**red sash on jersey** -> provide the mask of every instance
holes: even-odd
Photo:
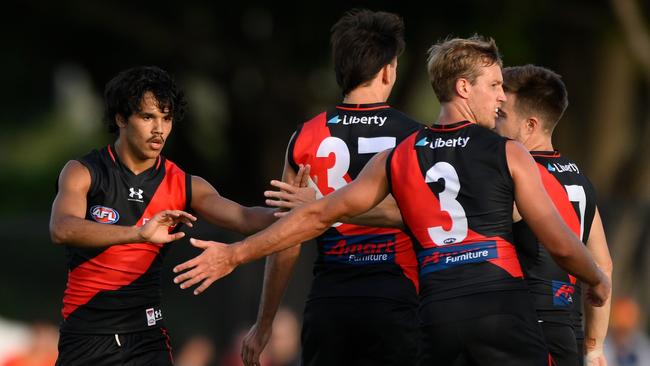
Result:
[[[64,320],[79,307],[89,302],[94,296],[103,291],[116,290],[133,282],[146,272],[160,251],[163,244],[143,243],[130,243],[110,246],[99,255],[76,267],[68,273],[68,281],[63,300],[64,304],[62,311]],[[165,176],[156,191],[136,226],[141,226],[157,213],[163,210],[182,210],[186,208],[186,180],[185,173],[172,162],[165,160]]]
[[[414,133],[395,148],[390,163],[392,192],[400,208],[405,223],[424,249],[418,253],[421,275],[459,265],[487,261],[507,271],[512,277],[523,278],[523,274],[518,259],[515,248],[511,243],[498,236],[487,237],[469,229],[466,238],[459,242],[446,245],[438,245],[434,243],[428,232],[428,228],[441,227],[445,230],[450,230],[452,223],[450,215],[441,209],[439,200],[426,183],[418,162],[417,152],[415,148],[417,133]]]
[[[580,238],[580,221],[564,187],[547,169],[547,167],[538,162],[537,165],[545,189],[567,226]],[[572,294],[574,290],[572,286],[567,286],[559,283],[555,285],[554,296],[567,296]],[[577,280],[574,276],[567,274],[571,285],[575,285]]]

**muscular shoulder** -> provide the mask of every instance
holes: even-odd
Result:
[[[89,191],[91,184],[91,173],[88,167],[77,160],[71,160],[64,166],[59,176],[58,186],[59,190],[66,189],[64,190]]]
[[[523,169],[530,169],[530,167],[534,167],[535,162],[530,154],[526,148],[520,143],[516,141],[512,140],[506,140],[505,145],[506,157],[508,166],[511,176],[515,177],[517,172]]]
[[[199,176],[192,175],[191,178],[192,200],[192,204],[197,203],[207,196],[213,194],[220,195],[217,191],[208,181],[203,178]]]

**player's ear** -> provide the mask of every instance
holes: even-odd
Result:
[[[525,129],[526,133],[530,135],[540,128],[541,128],[541,125],[537,117],[530,117],[526,120],[525,125]]]
[[[391,78],[391,72],[392,72],[391,68],[391,64],[387,64],[380,70],[382,83],[383,84],[385,85],[390,84]]]
[[[388,64],[387,64],[381,69],[382,81],[383,84],[391,84],[396,79],[397,59],[396,57]]]
[[[459,78],[458,80],[457,78],[455,85],[455,89],[457,94],[464,99],[468,99],[470,91],[471,87],[471,83],[467,79],[463,78]]]
[[[115,117],[115,121],[117,125],[119,128],[123,128],[126,127],[126,121],[124,117],[120,114],[116,114]]]

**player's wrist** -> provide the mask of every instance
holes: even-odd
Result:
[[[230,260],[232,265],[236,267],[247,262],[247,255],[246,246],[241,242],[236,242],[230,245],[231,251],[231,256]]]
[[[267,332],[271,329],[273,321],[273,318],[267,319],[269,318],[258,318],[255,324],[256,324],[258,332],[263,333]]]
[[[275,315],[278,309],[276,305],[275,309],[260,309],[260,310],[256,319],[256,324],[258,327],[258,329],[270,329],[274,320]]]
[[[594,337],[586,336],[584,342],[584,353],[587,354],[591,352],[596,352],[600,351],[602,353],[603,349],[603,345],[604,343],[601,339],[600,341]]]
[[[595,265],[595,269],[596,273],[595,274],[593,283],[587,283],[591,286],[594,287],[604,284],[607,279],[604,273],[596,266]]]
[[[133,241],[138,242],[144,242],[148,241],[148,237],[144,231],[144,226],[140,226],[140,227],[136,226],[132,226],[131,229],[130,237],[136,239]]]
[[[585,360],[588,362],[605,356],[602,348],[593,348],[595,349],[587,350],[585,352]]]

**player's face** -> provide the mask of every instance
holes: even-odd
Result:
[[[496,131],[499,135],[524,143],[523,139],[522,130],[525,126],[526,119],[524,118],[516,111],[515,106],[517,100],[517,96],[512,93],[506,93],[507,100],[501,105],[496,122]]]
[[[141,101],[140,111],[134,112],[128,119],[126,123],[118,123],[120,130],[120,139],[123,139],[127,146],[129,151],[133,153],[135,158],[142,160],[155,159],[159,156],[172,129],[172,116],[168,108],[161,110],[154,95],[150,92],[146,92]]]
[[[475,122],[480,125],[492,129],[496,126],[497,110],[506,99],[502,86],[503,80],[500,66],[497,63],[492,65],[480,67],[481,72],[470,89],[470,93],[467,101],[470,109],[476,120]]]

